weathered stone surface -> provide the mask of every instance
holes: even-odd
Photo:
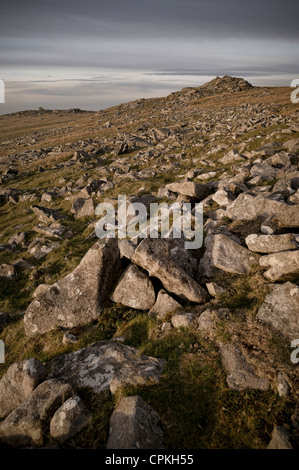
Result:
[[[36,359],[32,358],[19,362],[17,362],[10,366],[6,373],[3,376],[0,381],[0,418],[6,417],[10,413],[22,403],[46,377],[46,370],[42,363]]]
[[[149,310],[155,304],[155,292],[151,281],[146,274],[145,274],[135,265],[130,265],[123,274],[120,279],[111,297],[112,301],[121,303],[126,306],[136,309],[145,310]]]
[[[108,239],[104,243],[100,240],[92,246],[72,273],[63,278],[35,298],[28,308],[25,315],[24,320],[25,331],[28,336],[32,336],[38,333],[42,334],[57,327],[71,328],[76,326],[85,324],[98,317],[106,300],[118,270],[119,264],[119,253],[116,239]]]
[[[159,359],[140,355],[137,349],[114,342],[106,341],[100,341],[78,351],[72,353],[66,354],[54,359],[50,362],[51,370],[51,376],[70,383],[76,388],[91,387],[95,393],[99,393],[110,388],[113,394],[120,386],[131,384],[135,385],[140,384],[152,384],[158,382],[163,371],[164,361]]]
[[[282,426],[276,426],[273,431],[271,440],[268,446],[268,449],[277,449],[275,450],[284,449],[293,449],[292,440],[290,433]]]
[[[94,215],[94,206],[93,199],[91,198],[87,198],[87,199],[79,197],[73,203],[71,209],[71,211],[74,215],[76,219],[80,218]]]
[[[195,313],[183,312],[181,313],[175,313],[171,319],[172,326],[175,328],[179,328],[181,327],[186,328],[192,325],[196,317]]]
[[[175,240],[165,239],[155,239],[145,238],[138,246],[135,251],[132,261],[144,269],[148,271],[150,276],[157,277],[163,284],[167,291],[174,293],[181,298],[200,303],[206,301],[208,297],[208,295],[204,289],[195,281],[191,277],[186,271],[184,271],[171,255],[171,251]]]
[[[55,413],[50,423],[50,433],[53,438],[60,442],[64,442],[75,436],[77,434],[85,427],[91,422],[92,416],[80,397],[76,396],[73,396],[63,403],[63,404]]]
[[[221,346],[220,351],[223,365],[227,373],[227,382],[230,388],[238,390],[250,389],[265,390],[269,389],[269,382],[265,379],[258,377],[253,368],[246,360],[238,346],[234,344],[225,344]]]
[[[271,254],[263,256],[259,260],[259,264],[263,267],[268,269],[264,274],[265,277],[273,281],[277,280],[281,280],[285,279],[289,275],[299,274],[299,250],[295,251],[287,251],[276,253]]]
[[[154,316],[156,316],[159,320],[163,320],[169,313],[174,313],[179,310],[183,308],[179,303],[168,294],[165,290],[161,289],[158,294],[157,299],[155,303],[149,312],[149,315]]]
[[[254,220],[261,216],[267,218],[273,216],[276,218],[280,227],[299,227],[299,212],[296,205],[293,206],[261,196],[253,196],[244,193],[239,195],[237,199],[226,208],[226,216],[234,220]]]
[[[231,193],[223,189],[218,189],[212,196],[213,201],[214,201],[219,205],[223,207],[225,207],[232,203],[235,198]]]
[[[211,283],[207,283],[206,286],[210,295],[214,296],[212,297],[217,297],[220,295],[224,294],[226,291],[226,289],[225,288],[220,286],[216,283],[214,282],[209,282]]]
[[[292,340],[299,337],[299,287],[295,284],[288,282],[281,284],[277,284],[272,287],[272,291],[267,295],[263,304],[260,308],[258,312],[257,318],[262,321],[269,324],[284,335],[289,337]]]
[[[51,418],[56,411],[62,404],[67,399],[72,395],[73,391],[69,384],[62,383],[58,380],[54,379],[52,380],[47,380],[40,384],[25,401],[8,416],[4,421],[0,423],[0,441],[5,444],[13,447],[24,446],[42,446],[44,441],[44,436],[45,432],[48,428]]]
[[[246,237],[245,241],[249,249],[252,251],[260,253],[272,253],[295,249],[298,248],[299,243],[295,241],[297,239],[294,234],[288,233],[289,234],[275,235],[264,235],[252,234]]]
[[[209,195],[211,191],[209,187],[208,186],[190,181],[182,181],[184,182],[176,183],[172,183],[168,184],[165,186],[166,190],[172,191],[173,192],[178,193],[184,196],[189,196],[189,197],[201,200],[208,196]]]
[[[199,266],[199,276],[203,269],[203,273],[209,275],[205,266],[207,263],[209,267],[217,268],[227,272],[241,274],[245,274],[250,271],[251,265],[258,262],[258,256],[225,235],[221,234],[217,234],[212,236],[206,253]]]
[[[106,449],[163,449],[163,435],[158,414],[139,396],[130,396],[122,399],[112,415],[110,421],[110,430],[109,437]]]

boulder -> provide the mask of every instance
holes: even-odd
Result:
[[[132,261],[144,269],[148,271],[149,275],[158,278],[162,283],[166,290],[170,292],[175,293],[178,297],[199,303],[204,302],[208,299],[208,294],[181,266],[173,257],[171,252],[174,246],[175,240],[166,238],[156,239],[145,238],[138,246],[135,251]]]
[[[45,380],[47,374],[45,368],[41,362],[36,359],[33,358],[12,364],[7,371],[2,377],[0,381],[0,418],[6,417],[9,414],[23,402],[43,380]]]
[[[259,262],[260,266],[268,269],[264,274],[265,277],[271,281],[282,280],[290,275],[294,275],[299,274],[299,250],[294,251],[287,251],[276,253],[271,254],[260,257]]]
[[[109,239],[105,241],[99,240],[93,245],[83,258],[80,263],[74,271],[54,284],[44,291],[33,300],[27,310],[24,319],[25,332],[27,336],[32,336],[39,333],[42,334],[58,327],[71,328],[80,325],[84,325],[97,318],[100,314],[104,304],[108,297],[111,286],[117,274],[119,266],[119,252],[116,239]]]
[[[227,383],[230,388],[237,390],[253,389],[265,391],[269,389],[269,382],[265,379],[258,377],[252,366],[247,362],[239,347],[235,344],[223,344],[220,349],[221,357],[223,365],[227,373]]]
[[[270,324],[275,329],[292,340],[299,337],[299,287],[291,282],[287,282],[283,284],[277,284],[273,286],[271,292],[267,295],[263,304],[258,311],[257,318],[263,322]]]
[[[143,310],[148,310],[153,307],[155,300],[155,292],[151,281],[148,276],[141,271],[136,265],[130,265],[122,275],[111,297],[112,301],[120,303],[131,308]]]
[[[71,208],[71,212],[73,213],[75,218],[78,219],[84,217],[93,216],[94,214],[94,205],[93,200],[90,196],[90,198],[83,198],[79,197],[74,201]]]
[[[101,393],[102,391],[109,390],[114,393],[121,387],[129,384],[134,385],[141,384],[146,385],[158,383],[164,367],[164,361],[160,359],[140,355],[137,349],[114,342],[110,341],[100,341],[83,349],[67,354],[65,354],[50,361],[51,374],[50,377],[55,377],[63,381],[68,382],[76,388],[89,387],[96,393]]]
[[[273,253],[290,250],[296,249],[299,245],[298,241],[298,236],[288,233],[289,234],[275,235],[265,235],[251,234],[246,237],[245,241],[249,249],[252,251],[260,253]]]
[[[223,234],[210,235],[206,253],[199,264],[199,275],[211,275],[211,268],[216,268],[227,272],[239,274],[246,274],[250,271],[251,265],[258,262],[259,256],[237,243],[229,237]]]
[[[10,414],[7,417],[4,421],[0,423],[0,441],[5,444],[13,447],[24,446],[42,446],[44,443],[44,436],[49,426],[51,418],[56,411],[73,393],[71,386],[54,379],[51,380],[47,380],[40,384],[24,402]]]
[[[110,428],[109,437],[106,448],[109,449],[163,449],[163,433],[160,424],[160,420],[158,414],[139,396],[130,396],[122,399],[112,415],[110,421]]]
[[[265,219],[273,216],[276,218],[278,225],[282,228],[287,227],[285,228],[299,227],[299,212],[296,205],[289,205],[272,199],[266,198],[263,196],[253,196],[243,193],[238,196],[236,200],[229,205],[226,210],[226,216],[233,220],[255,220],[259,217],[264,217]]]
[[[159,320],[163,320],[169,313],[174,313],[179,310],[183,308],[180,304],[163,289],[161,289],[158,294],[157,299],[155,303],[149,312],[149,315],[154,316],[156,316]]]
[[[211,191],[209,187],[205,185],[198,183],[190,181],[185,181],[178,183],[174,183],[168,184],[165,186],[166,190],[177,193],[181,195],[190,197],[196,199],[201,200],[205,198],[209,195]]]
[[[56,440],[60,442],[64,442],[72,438],[91,422],[92,416],[91,414],[79,396],[73,396],[63,403],[63,404],[55,413],[50,423],[50,433],[52,437]]]

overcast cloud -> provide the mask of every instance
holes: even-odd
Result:
[[[162,96],[188,85],[199,85],[217,75],[229,74],[243,76],[258,85],[289,85],[292,79],[299,77],[299,51],[298,4],[293,1],[261,0],[244,1],[228,0],[86,0],[18,1],[1,4],[0,27],[0,76],[6,83],[6,104],[0,104],[0,113],[43,106],[53,108],[81,107],[85,109],[98,109],[139,97]]]

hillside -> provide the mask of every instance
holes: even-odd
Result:
[[[32,110],[0,116],[0,338],[5,344],[5,362],[0,365],[0,447],[136,448],[136,441],[150,449],[245,448],[289,448],[299,446],[299,387],[298,364],[291,360],[291,342],[299,336],[299,107],[290,100],[290,88],[255,87],[241,78],[223,76],[199,87],[185,88],[164,98],[142,99],[95,112],[77,110]],[[118,195],[126,195],[127,201],[143,203],[148,209],[152,202],[191,204],[203,203],[204,245],[197,249],[185,249],[184,240],[172,238],[98,239],[95,232],[97,203],[107,202],[117,207]]]

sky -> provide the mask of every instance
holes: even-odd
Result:
[[[242,76],[254,85],[267,86],[290,86],[291,81],[299,77],[299,2],[291,0],[118,0],[16,0],[2,3],[0,13],[0,78],[5,87],[5,103],[0,103],[0,114],[41,107],[53,109],[65,109],[77,107],[90,110],[97,110],[136,99],[163,96],[187,86],[198,86],[217,76],[227,75]]]

